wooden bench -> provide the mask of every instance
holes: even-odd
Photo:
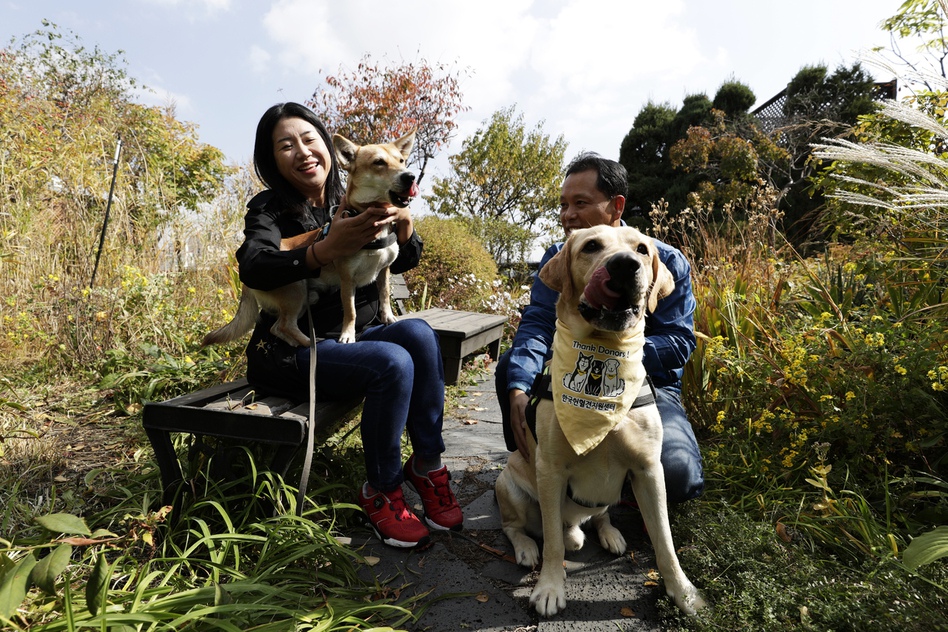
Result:
[[[406,313],[405,300],[410,297],[402,275],[393,275],[392,288],[392,295],[399,313],[406,317],[424,319],[438,335],[442,353],[446,385],[456,384],[459,379],[464,358],[485,347],[494,361],[499,358],[500,344],[507,318],[499,315],[438,308]]]
[[[438,335],[440,344],[445,375],[445,383],[449,385],[456,384],[460,377],[463,360],[468,356],[485,347],[494,360],[498,359],[503,329],[507,320],[504,316],[439,308],[433,308],[417,312],[411,312],[407,317],[420,318],[426,321]]]
[[[261,465],[284,477],[296,452],[306,440],[309,409],[308,401],[298,402],[281,397],[261,396],[250,388],[245,378],[160,402],[149,402],[144,406],[142,423],[155,453],[162,480],[164,504],[172,504],[184,481],[181,465],[172,442],[172,432],[274,445],[276,449],[270,463]],[[486,347],[493,358],[497,358],[506,318],[494,315],[443,309],[431,309],[412,313],[409,317],[425,319],[439,336],[447,384],[455,384],[459,378],[464,357]],[[343,402],[316,402],[316,436],[324,441],[361,402],[362,398]],[[393,275],[393,297],[400,312],[404,317],[404,301],[409,295],[401,275]]]
[[[171,438],[171,433],[182,433],[236,440],[252,444],[258,442],[275,446],[276,450],[269,464],[262,464],[269,470],[284,476],[294,455],[306,439],[309,410],[308,402],[295,402],[286,398],[273,396],[259,397],[248,384],[245,378],[160,402],[149,402],[144,406],[142,423],[155,453],[162,481],[164,504],[172,504],[184,481],[182,469]],[[315,435],[323,440],[330,435],[349,414],[363,401],[359,399],[335,402],[317,402]]]

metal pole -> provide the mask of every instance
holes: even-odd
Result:
[[[103,225],[100,235],[99,245],[94,267],[89,287],[92,289],[103,248],[109,216],[111,206],[113,197],[122,143],[121,136],[118,140],[113,163],[113,172]]]

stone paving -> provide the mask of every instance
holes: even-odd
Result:
[[[418,621],[406,627],[410,630],[433,632],[582,632],[599,630],[660,631],[655,603],[664,594],[653,578],[654,556],[637,511],[621,505],[612,510],[613,524],[623,532],[630,549],[618,558],[600,547],[594,533],[581,551],[567,554],[567,609],[552,618],[540,618],[528,603],[537,573],[513,563],[512,547],[503,533],[492,487],[508,456],[503,437],[500,412],[493,390],[493,374],[484,374],[464,392],[455,410],[447,410],[443,432],[447,451],[442,457],[451,472],[454,488],[465,515],[463,535],[436,531],[432,535],[433,545],[423,551],[403,551],[382,545],[372,536],[353,537],[353,544],[378,563],[361,568],[360,572],[404,596],[428,593],[424,602],[431,602]],[[404,490],[409,503],[420,510],[420,501],[407,485]]]

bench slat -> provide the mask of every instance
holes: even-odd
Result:
[[[173,504],[175,495],[183,480],[183,473],[171,439],[171,433],[182,433],[215,437],[246,442],[258,442],[280,446],[269,465],[269,469],[281,475],[285,474],[292,456],[306,440],[309,415],[309,404],[275,396],[256,398],[246,380],[242,379],[164,401],[146,403],[143,412],[142,423],[152,445],[161,474],[165,504]],[[316,403],[314,436],[321,441],[334,431],[341,421],[362,402],[362,398]]]
[[[487,347],[490,354],[495,360],[499,357],[500,342],[507,319],[504,316],[439,308],[433,308],[410,313],[402,318],[420,318],[426,321],[439,336],[445,375],[446,385],[456,384],[460,376],[463,359],[483,347]]]

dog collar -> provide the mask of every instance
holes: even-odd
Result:
[[[364,245],[361,249],[366,250],[371,250],[384,249],[394,244],[397,238],[394,232],[389,232],[388,234]]]

